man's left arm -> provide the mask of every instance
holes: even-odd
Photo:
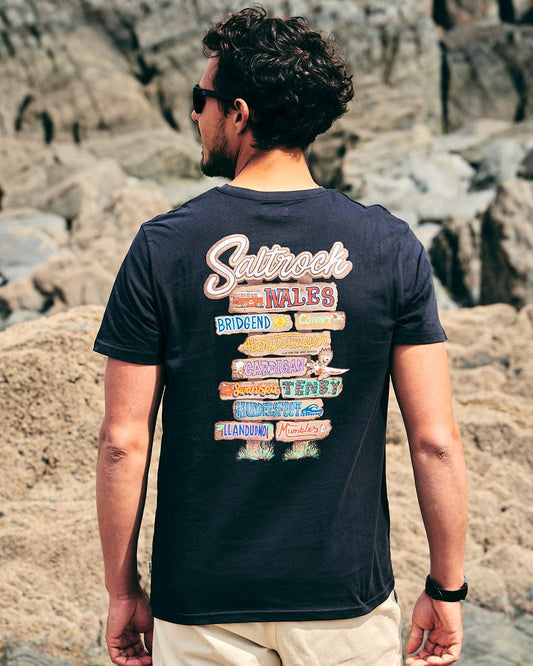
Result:
[[[466,526],[466,474],[460,434],[453,413],[447,355],[444,343],[423,345],[399,345],[394,348],[392,363],[392,378],[408,436],[417,492],[430,550],[430,575],[444,590],[458,590],[464,583],[463,567]],[[453,664],[459,657],[462,641],[462,620],[460,602],[436,601],[423,592],[415,605],[411,631],[406,647],[407,654],[415,652],[422,644],[425,629],[429,632],[423,647],[415,657],[408,658],[407,663],[411,666],[423,666],[427,664]]]
[[[111,660],[119,666],[145,666],[152,663],[150,654],[153,621],[147,596],[140,587],[137,566],[137,542],[144,505],[148,470],[156,417],[162,392],[162,372],[160,366],[135,364],[108,358],[105,376],[105,415],[100,432],[97,468],[97,508],[105,571],[105,581],[109,596],[109,610],[106,639]],[[142,641],[143,633],[146,645]]]

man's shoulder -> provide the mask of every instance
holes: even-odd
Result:
[[[331,204],[336,205],[340,209],[345,211],[347,215],[368,226],[375,234],[384,233],[402,236],[409,233],[410,228],[409,224],[379,203],[362,203],[351,197],[349,193],[344,192],[337,190],[329,190],[332,196]]]
[[[170,226],[174,226],[193,217],[198,217],[202,210],[211,208],[218,194],[218,188],[214,187],[180,204],[174,208],[166,212],[157,215],[142,224],[143,229],[148,232]]]

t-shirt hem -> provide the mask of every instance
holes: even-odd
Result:
[[[363,616],[371,612],[389,597],[394,587],[392,583],[385,591],[363,606],[328,609],[287,609],[220,611],[205,613],[178,613],[161,607],[152,603],[153,616],[160,620],[177,624],[194,625],[259,622],[279,622],[290,621],[294,622],[340,620]]]
[[[162,361],[158,356],[154,356],[153,354],[141,352],[137,350],[131,350],[119,347],[115,345],[98,340],[94,344],[93,351],[118,360],[145,365],[159,365]]]

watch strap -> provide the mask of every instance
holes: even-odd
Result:
[[[448,590],[444,589],[428,575],[426,579],[425,587],[425,591],[428,596],[435,600],[441,601],[454,602],[463,600],[466,598],[468,590],[468,584],[465,577],[462,587],[456,590]]]

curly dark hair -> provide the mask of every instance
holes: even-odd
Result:
[[[320,134],[326,131],[336,119],[346,112],[347,103],[353,98],[352,76],[348,75],[338,44],[333,39],[311,29],[303,17],[269,18],[263,6],[253,6],[231,14],[211,28],[203,39],[204,55],[217,54],[219,59],[214,81],[215,89],[234,98],[242,97],[252,111],[249,124],[253,134],[256,148],[265,150],[283,146],[289,148],[299,147],[304,149]],[[224,102],[224,111],[226,115],[233,104]]]

